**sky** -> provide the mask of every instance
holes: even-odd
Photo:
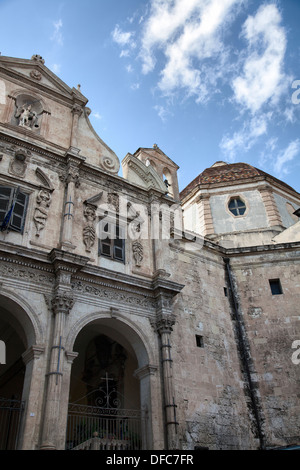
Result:
[[[178,176],[180,191],[201,172],[218,161],[248,163],[282,180],[300,192],[300,135],[299,131],[300,111],[300,0],[84,0],[25,0],[0,0],[0,51],[3,56],[29,59],[36,53],[45,59],[45,65],[70,87],[81,85],[81,91],[89,101],[87,105],[92,111],[89,117],[96,132],[121,160],[129,153],[133,153],[140,147],[151,147],[155,144],[179,166]]]

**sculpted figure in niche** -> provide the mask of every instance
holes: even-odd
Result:
[[[20,108],[18,108],[15,117],[19,119],[19,126],[31,129],[39,127],[37,123],[38,119],[37,114],[36,112],[32,110],[32,105],[30,104],[25,104]]]

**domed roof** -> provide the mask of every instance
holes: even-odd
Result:
[[[221,185],[227,186],[237,184],[242,181],[245,182],[250,179],[269,179],[282,185],[296,193],[296,191],[286,184],[265,172],[245,163],[234,163],[230,164],[220,161],[215,163],[212,167],[206,169],[201,173],[181,191],[180,196],[181,199],[185,198],[191,191],[197,187],[200,189],[209,185]]]

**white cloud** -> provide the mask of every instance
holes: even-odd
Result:
[[[255,16],[249,16],[243,26],[242,35],[246,40],[248,44],[247,55],[244,61],[243,71],[242,75],[234,79],[233,86],[236,101],[255,114],[266,102],[276,103],[288,85],[288,80],[283,71],[285,51],[287,43],[285,31],[281,24],[281,16],[275,4],[268,5],[262,5],[258,10]]]
[[[234,133],[232,137],[224,136],[220,144],[220,148],[228,160],[229,161],[234,161],[237,155],[240,157],[241,153],[249,151],[258,141],[260,137],[267,134],[268,122],[273,114],[269,113],[264,115],[254,117],[244,123],[242,129]]]
[[[61,19],[59,19],[59,20],[53,23],[54,29],[54,31],[51,37],[51,40],[55,42],[59,45],[63,45],[63,38],[62,31],[63,23]]]
[[[285,150],[281,151],[277,157],[274,164],[274,170],[277,174],[281,175],[284,174],[288,174],[289,172],[287,165],[290,162],[294,160],[296,156],[300,153],[300,139],[295,139],[297,140],[292,141]]]
[[[61,65],[60,64],[56,64],[56,63],[52,65],[51,68],[52,72],[56,74],[60,73],[61,69]]]
[[[102,119],[102,117],[99,112],[94,112],[93,114],[92,112],[92,117],[96,118],[98,120]]]
[[[158,115],[163,122],[165,122],[169,113],[167,109],[163,106],[161,105],[157,105],[153,108],[157,111]]]
[[[136,45],[134,39],[133,41],[134,33],[132,32],[124,32],[120,29],[119,25],[116,25],[116,26],[112,33],[112,37],[114,41],[118,44],[123,47],[125,46],[134,48]]]
[[[179,0],[170,1],[166,0],[153,0],[151,13],[146,23],[143,35],[140,56],[143,66],[143,71],[146,75],[155,68],[156,60],[155,53],[159,50],[163,51],[166,61],[161,71],[161,78],[158,85],[161,91],[168,95],[179,88],[183,88],[189,93],[197,96],[198,101],[204,101],[215,85],[218,78],[225,74],[226,48],[221,39],[221,31],[227,22],[232,21],[234,8],[243,4],[245,0],[191,0],[183,2]],[[211,59],[209,64],[206,60]]]
[[[132,68],[131,64],[130,64],[126,66],[126,70],[128,73],[132,73],[133,71],[133,66]]]
[[[135,83],[131,85],[131,89],[134,90],[134,91],[139,89],[140,88],[140,84],[139,83]]]

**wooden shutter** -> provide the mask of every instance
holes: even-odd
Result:
[[[116,238],[117,239],[113,240],[114,244],[113,251],[113,255],[114,259],[121,261],[125,261],[125,246],[124,233],[122,228],[118,226],[116,228]]]
[[[27,206],[28,199],[28,195],[25,194],[21,192],[18,192],[18,193],[15,200],[15,204],[10,224],[11,229],[19,232],[23,232],[25,221]]]
[[[10,206],[10,201],[11,203],[12,199],[13,188],[2,186],[0,186],[0,223],[1,225],[3,221],[8,210]]]
[[[0,223],[2,223],[8,211],[14,202],[14,206],[13,210],[8,227],[11,230],[23,233],[23,231],[25,220],[28,201],[28,195],[20,191],[16,188],[12,188],[4,186],[0,186]]]

